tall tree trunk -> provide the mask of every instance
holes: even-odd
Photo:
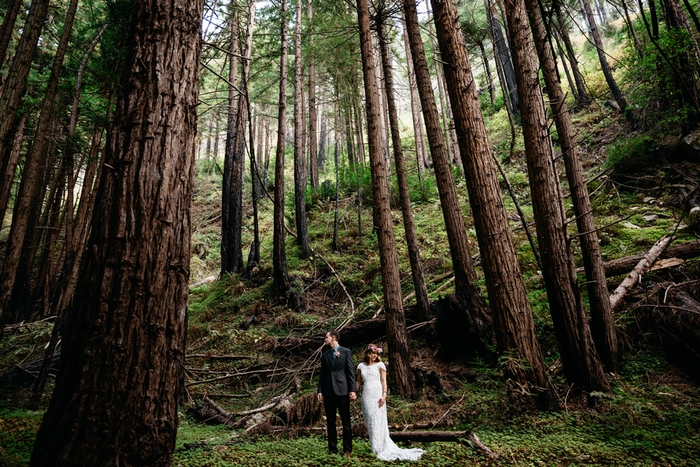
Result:
[[[538,396],[540,408],[549,407],[553,401],[539,344],[535,333],[534,322],[511,234],[506,211],[502,197],[477,93],[454,0],[432,0],[433,9],[439,42],[445,64],[445,75],[454,113],[459,144],[465,171],[470,203],[474,217],[495,329],[499,352],[505,357],[504,377],[507,381],[528,388],[528,392]],[[518,394],[514,385],[511,394]]]
[[[584,174],[579,158],[574,133],[564,95],[556,75],[556,69],[547,40],[547,36],[540,9],[536,0],[525,0],[535,45],[539,58],[540,66],[547,87],[550,104],[555,120],[558,136],[561,147],[575,213],[586,276],[590,308],[592,336],[601,359],[607,370],[613,372],[618,372],[618,346],[616,333],[596,227]]]
[[[280,44],[280,86],[279,91],[278,114],[277,144],[275,166],[273,232],[273,273],[275,294],[279,297],[289,297],[291,287],[287,269],[285,241],[284,218],[285,195],[284,191],[285,185],[284,174],[286,115],[286,101],[287,95],[286,91],[287,71],[287,5],[286,0],[281,0],[280,7],[281,21]]]
[[[373,207],[378,239],[385,307],[388,344],[390,348],[392,361],[388,371],[390,378],[396,386],[398,394],[405,397],[415,397],[415,385],[410,365],[410,352],[408,346],[404,312],[402,302],[400,279],[389,197],[387,174],[382,148],[382,132],[380,122],[379,92],[377,83],[367,0],[358,0],[357,4],[361,51],[365,89],[368,141],[374,200]]]
[[[631,115],[627,110],[627,103],[612,74],[602,43],[602,39],[593,14],[589,0],[580,0],[589,28],[590,34],[596,48],[601,68],[609,88],[621,111],[626,113],[628,120],[631,119]]]
[[[254,145],[255,133],[249,91],[249,76],[250,65],[252,54],[255,7],[255,0],[248,0],[248,15],[246,33],[246,39],[244,57],[244,64],[242,76],[242,89],[243,95],[241,98],[245,105],[245,113],[247,117],[249,141],[251,180],[252,187],[253,221],[254,237],[252,241],[248,258],[248,262],[245,273],[250,275],[250,271],[260,263],[260,245],[258,203],[260,197],[260,181],[258,177],[259,173],[256,163],[255,143]],[[245,130],[240,133],[245,136]]]
[[[13,131],[16,115],[23,97],[26,91],[26,82],[31,66],[34,53],[48,10],[49,0],[33,0],[29,10],[28,16],[23,28],[23,32],[19,42],[0,96],[0,174],[7,174],[14,138]],[[12,187],[11,180],[9,184],[0,187],[0,196],[9,198],[9,193]],[[0,324],[4,310],[0,307]]]
[[[297,242],[299,249],[299,257],[304,260],[312,254],[309,244],[306,211],[305,189],[306,185],[306,171],[305,166],[303,102],[302,96],[303,90],[303,62],[301,46],[302,12],[302,5],[301,0],[297,0],[296,9],[295,54],[294,97],[294,170],[295,204],[295,217],[297,233]]]
[[[481,300],[473,284],[476,275],[469,249],[467,234],[449,164],[449,157],[440,126],[437,107],[432,89],[424,48],[421,38],[416,7],[414,0],[404,0],[403,5],[416,76],[434,167],[451,254],[455,276],[455,290],[458,298],[479,314],[487,315],[486,310],[481,310]]]
[[[455,142],[452,134],[453,128],[451,118],[448,118],[448,107],[446,94],[444,90],[444,82],[441,69],[442,61],[439,55],[439,51],[434,40],[434,33],[432,25],[433,21],[427,21],[427,23],[430,46],[433,52],[433,59],[435,67],[435,75],[438,91],[438,98],[440,106],[440,113],[442,120],[447,150],[450,163],[454,163],[456,159]],[[428,2],[425,2],[426,12],[427,18],[432,16],[430,11]]]
[[[416,299],[419,311],[423,316],[428,317],[430,313],[430,305],[421,262],[418,242],[416,236],[409,192],[400,135],[398,115],[395,102],[392,73],[385,28],[385,22],[388,17],[379,15],[387,13],[377,11],[375,22],[377,29],[378,40],[384,76],[384,85],[387,98],[388,112],[391,132],[396,174],[399,190],[399,195],[404,224],[404,228]]]
[[[238,68],[239,44],[238,46],[239,23],[237,11],[235,5],[231,3],[229,20],[230,38],[228,56],[229,61],[228,86],[227,131],[226,137],[222,189],[222,213],[221,260],[221,276],[234,272],[236,263],[235,240],[235,229],[232,214],[235,211],[231,197],[234,183],[234,169],[236,153],[235,138],[237,129],[238,91],[236,84]],[[242,262],[242,252],[239,250],[239,256]]]
[[[24,277],[23,270],[29,275],[31,260],[22,253],[27,251],[27,246],[32,244],[44,192],[41,188],[45,163],[43,156],[47,151],[54,119],[54,104],[57,98],[61,69],[71,33],[78,0],[71,0],[65,16],[64,25],[45,93],[45,99],[39,117],[35,139],[26,156],[20,189],[13,211],[13,218],[0,280],[0,324],[2,311],[14,310],[17,314],[26,304],[26,298],[30,296],[29,291],[18,284],[29,284],[29,277]]]
[[[576,280],[574,264],[566,236],[566,226],[561,193],[555,168],[542,94],[539,86],[538,69],[528,27],[528,19],[523,0],[504,0],[510,43],[518,45],[513,48],[517,82],[520,100],[523,131],[534,216],[542,258],[544,278],[557,340],[565,373],[569,382],[590,391],[603,390],[608,391],[609,387],[599,358],[592,341],[588,324]]]
[[[412,117],[414,131],[414,135],[417,165],[419,176],[424,172],[425,168],[431,166],[431,161],[427,151],[424,130],[423,121],[420,109],[419,99],[414,68],[410,48],[410,44],[404,18],[403,33],[408,75]]]
[[[504,80],[504,88],[508,94],[504,96],[504,100],[509,100],[512,115],[517,119],[519,114],[519,110],[518,93],[513,62],[511,58],[511,51],[509,45],[506,41],[494,8],[491,4],[491,0],[485,0],[487,12],[487,16],[489,20],[489,28],[494,48],[495,57],[501,68]]]
[[[190,207],[193,189],[200,40],[203,1],[175,2],[136,2],[127,58],[121,80],[123,93],[118,100],[114,132],[110,136],[107,153],[108,167],[100,182],[100,208],[93,213],[94,229],[76,293],[81,299],[65,321],[61,363],[52,400],[41,424],[30,462],[30,466],[123,465],[171,466],[178,422],[177,397],[184,358],[190,251]]]
[[[318,144],[317,137],[317,116],[315,62],[313,43],[309,50],[309,138],[309,166],[311,187],[315,190],[319,190],[319,165],[317,148]],[[307,15],[310,26],[313,30],[313,14],[312,1],[307,1]],[[310,36],[313,41],[313,35]]]
[[[577,104],[581,107],[587,107],[592,101],[589,95],[581,72],[578,63],[574,47],[569,36],[565,18],[561,10],[561,0],[553,0],[553,8],[558,21],[555,24],[558,34],[564,44],[566,51],[566,55],[570,64],[576,85],[578,95]]]
[[[8,47],[10,43],[16,20],[20,8],[24,2],[21,0],[11,0],[4,15],[3,21],[0,27],[0,64],[5,63]],[[1,95],[4,82],[2,76],[0,76],[0,93]]]

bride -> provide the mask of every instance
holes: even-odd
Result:
[[[424,451],[418,448],[404,449],[400,448],[390,439],[388,426],[386,406],[387,385],[386,380],[386,368],[379,355],[383,351],[380,347],[370,344],[365,351],[364,361],[358,365],[357,382],[357,388],[362,391],[362,410],[370,441],[371,448],[380,460],[388,461],[397,460],[419,460]]]

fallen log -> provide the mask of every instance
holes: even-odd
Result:
[[[41,358],[22,365],[18,365],[0,374],[0,386],[11,386],[34,381],[38,375],[44,362],[44,358]],[[61,352],[56,350],[51,360],[50,374],[54,375],[57,373],[60,360]]]
[[[647,272],[674,238],[671,236],[665,236],[658,240],[639,262],[635,267],[610,296],[611,310],[615,310],[629,290],[632,287],[638,283],[641,276]]]
[[[700,240],[697,240],[668,246],[660,255],[658,259],[668,259],[670,258],[685,259],[695,258],[700,256]],[[646,256],[643,254],[620,258],[603,263],[605,271],[605,277],[611,277],[628,273]],[[582,274],[585,272],[583,267],[575,269],[577,273]]]

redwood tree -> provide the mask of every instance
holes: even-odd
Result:
[[[448,92],[452,104],[461,156],[477,233],[499,352],[506,357],[504,375],[507,380],[529,388],[530,393],[539,394],[539,407],[546,408],[551,403],[546,372],[523,279],[519,266],[502,197],[477,93],[477,88],[472,72],[460,26],[460,21],[454,0],[432,0],[437,36],[443,59]]]
[[[128,55],[124,66],[114,125],[107,144],[105,169],[99,184],[97,206],[92,217],[93,227],[76,294],[82,298],[65,318],[61,363],[52,400],[38,432],[30,466],[171,465],[178,422],[177,399],[184,360],[191,232],[190,209],[193,189],[200,41],[203,1],[174,0],[170,2],[135,2]]]
[[[416,236],[411,205],[399,127],[399,122],[394,93],[393,76],[389,55],[387,40],[386,22],[388,18],[387,11],[377,8],[375,19],[382,65],[384,73],[384,87],[386,93],[390,128],[394,155],[396,176],[399,188],[399,194],[409,258],[417,305],[421,313],[427,317],[430,312],[430,305],[424,277],[418,242]]]
[[[598,352],[609,371],[617,371],[618,345],[598,237],[590,200],[583,170],[579,159],[577,146],[567,104],[557,76],[556,66],[549,45],[543,19],[537,0],[525,0],[536,49],[539,57],[540,65],[548,92],[549,101],[555,121],[575,213],[586,276],[586,284],[589,296],[592,334]]]
[[[388,370],[390,378],[396,386],[398,394],[407,397],[414,397],[415,387],[410,365],[410,354],[407,341],[405,320],[401,292],[401,285],[389,197],[387,174],[382,147],[382,132],[380,120],[379,91],[377,83],[367,0],[358,0],[357,5],[361,52],[365,91],[367,123],[367,133],[374,200],[373,211],[379,247],[388,342],[391,352],[392,363]]]
[[[524,0],[505,0],[508,33],[513,52],[521,111],[526,157],[533,209],[543,268],[543,275],[548,296],[551,313],[565,374],[569,382],[589,390],[610,390],[599,358],[592,341],[590,331],[576,280],[573,259],[569,248],[561,193],[554,165],[554,159],[536,63]]]

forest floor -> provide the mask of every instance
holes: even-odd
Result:
[[[358,232],[353,173],[346,173],[338,205],[340,254],[330,251],[336,206],[326,192],[307,196],[310,241],[315,253],[310,260],[299,261],[294,239],[287,237],[288,269],[306,296],[306,310],[297,312],[271,299],[271,202],[261,201],[261,264],[246,278],[231,275],[222,280],[205,281],[219,273],[220,175],[198,168],[193,215],[193,250],[191,283],[206,282],[191,289],[185,381],[191,400],[181,406],[174,466],[256,466],[385,465],[372,455],[367,439],[357,435],[351,460],[327,454],[320,405],[313,403],[322,333],[340,325],[360,327],[381,316],[381,277],[375,236],[371,233],[371,204],[368,173],[359,174],[363,188],[362,235]],[[653,299],[663,284],[682,284],[694,299],[699,299],[700,262],[694,258],[647,274],[615,316],[624,351],[619,373],[608,374],[612,393],[596,394],[596,406],[589,406],[587,397],[570,388],[563,377],[544,287],[511,199],[505,196],[539,339],[558,400],[556,409],[544,412],[521,410],[510,405],[498,363],[485,356],[453,356],[446,353],[432,322],[412,316],[410,300],[406,301],[412,364],[421,378],[421,397],[413,401],[389,392],[388,417],[394,431],[418,427],[460,433],[458,442],[398,443],[420,447],[427,451],[416,466],[492,465],[541,466],[700,466],[700,372],[696,357],[676,336],[664,332],[664,321],[653,321],[647,311],[663,309]],[[700,181],[699,167],[685,159],[656,159],[654,164],[605,167],[615,142],[632,140],[626,127],[603,109],[577,114],[577,125],[603,250],[604,260],[644,253],[663,235],[675,234],[678,242],[697,240],[698,228],[684,216],[685,203]],[[11,383],[0,384],[0,467],[26,465],[52,388],[50,384],[39,403],[30,401],[31,374],[17,370]],[[449,255],[434,181],[411,176],[415,220],[431,300],[436,305],[451,292]],[[0,375],[39,359],[52,330],[51,319],[8,328],[0,341]],[[512,157],[500,156],[527,218],[532,216],[520,141]],[[399,211],[394,212],[404,296],[412,290]],[[370,342],[386,346],[386,336],[370,331],[349,343],[358,362],[363,348]],[[453,170],[465,212],[469,212],[463,175]],[[474,433],[498,458],[491,457],[471,444],[465,434]],[[217,421],[202,415],[202,409],[216,407],[230,416]],[[358,401],[352,407],[354,425],[363,426]],[[245,220],[244,243],[252,237],[252,217]],[[625,275],[609,278],[613,288]],[[469,236],[476,251],[473,228]],[[485,291],[482,277],[476,283]]]

